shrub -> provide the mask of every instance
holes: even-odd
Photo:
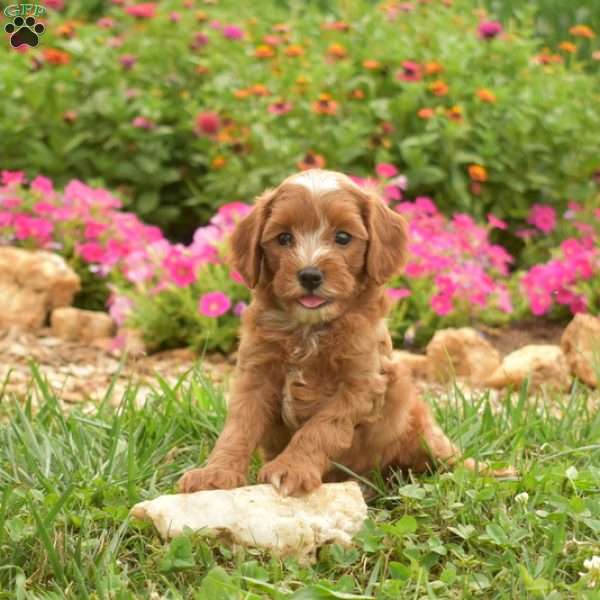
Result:
[[[74,176],[119,190],[129,208],[147,221],[161,225],[169,235],[189,241],[197,225],[206,222],[223,199],[249,199],[296,169],[318,164],[361,175],[371,173],[378,162],[393,162],[408,176],[411,196],[430,195],[444,213],[467,212],[483,219],[489,211],[516,222],[524,218],[531,203],[543,201],[562,211],[567,198],[584,201],[592,191],[591,176],[598,167],[597,141],[600,130],[600,107],[588,100],[598,94],[597,80],[581,68],[592,59],[595,42],[572,35],[569,40],[582,48],[580,59],[566,46],[545,51],[525,23],[497,23],[489,16],[473,14],[474,0],[422,3],[344,3],[322,12],[311,3],[291,11],[276,1],[194,8],[194,3],[166,0],[143,9],[113,4],[102,18],[88,22],[67,20],[53,10],[40,47],[26,52],[7,52],[0,66],[3,95],[0,148],[5,168],[27,170],[29,177],[43,171],[62,185]]]

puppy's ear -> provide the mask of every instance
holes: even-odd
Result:
[[[258,198],[252,211],[238,223],[230,239],[231,255],[231,262],[233,267],[240,272],[246,283],[251,288],[256,287],[260,277],[262,258],[262,249],[260,245],[260,239],[268,216],[270,205],[275,195],[273,191],[268,191]]]
[[[405,265],[407,254],[408,228],[405,219],[399,214],[388,207],[377,195],[370,193],[366,204],[366,212],[365,219],[369,236],[366,261],[366,267],[367,273],[377,284],[382,285],[395,275],[399,274]]]

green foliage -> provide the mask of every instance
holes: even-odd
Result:
[[[313,567],[300,566],[293,559],[279,560],[253,550],[237,551],[193,533],[171,542],[162,542],[151,526],[127,517],[135,502],[173,491],[175,481],[187,469],[204,461],[223,423],[225,412],[222,394],[207,383],[200,369],[171,386],[159,378],[144,407],[136,408],[134,386],[125,393],[117,410],[110,395],[94,410],[64,412],[56,394],[33,367],[34,389],[28,399],[2,397],[0,414],[0,598],[195,598],[203,600],[315,599],[480,598],[595,598],[594,578],[583,562],[599,555],[600,511],[596,496],[600,485],[600,417],[593,407],[599,398],[576,386],[569,397],[545,396],[528,400],[524,394],[491,399],[488,395],[466,397],[457,389],[453,400],[431,398],[438,421],[467,453],[492,463],[510,461],[522,472],[519,481],[495,480],[458,468],[454,472],[404,479],[399,474],[386,481],[374,476],[374,488],[380,490],[371,504],[369,516],[351,549],[330,545],[323,548]]]
[[[3,104],[0,150],[4,168],[51,175],[60,184],[73,176],[122,190],[139,216],[164,227],[170,234],[185,238],[226,199],[249,199],[294,170],[308,151],[322,155],[329,167],[360,175],[371,174],[376,162],[394,162],[407,174],[412,194],[431,194],[443,209],[521,218],[532,201],[542,200],[560,206],[569,198],[582,198],[590,193],[590,176],[598,166],[597,140],[600,129],[600,109],[591,99],[599,93],[597,80],[583,71],[593,45],[587,40],[579,58],[563,54],[564,64],[544,66],[533,60],[543,44],[534,34],[532,17],[528,12],[507,24],[507,37],[486,42],[477,38],[474,0],[457,0],[451,8],[439,3],[415,4],[415,10],[390,19],[368,0],[333,3],[228,2],[204,6],[201,22],[195,9],[184,9],[178,0],[160,2],[156,18],[136,20],[126,15],[122,6],[107,6],[104,13],[117,21],[113,28],[100,28],[93,19],[75,24],[73,37],[63,39],[56,32],[64,17],[52,10],[41,46],[27,53],[7,52],[0,64]],[[395,77],[403,60],[440,63],[445,71],[416,82],[401,82]],[[290,24],[272,58],[256,59],[255,50],[275,23]],[[224,126],[216,137],[197,135],[194,118],[202,111],[218,111]],[[239,25],[246,31],[244,40],[228,40],[208,24],[214,19]],[[485,165],[490,177],[479,192],[471,190],[467,169],[471,163]],[[331,94],[337,103],[336,115],[316,114],[312,106],[322,92]],[[287,115],[270,114],[267,107],[281,97],[294,105]],[[238,97],[234,93],[257,84],[265,85],[271,95]],[[436,97],[428,87],[438,77],[450,85],[447,96]],[[351,24],[349,31],[321,30],[323,23],[334,18]],[[69,64],[53,64],[47,53],[52,47],[64,51]],[[479,88],[492,89],[498,101],[486,104],[475,96]],[[340,44],[348,55],[336,61],[326,53],[332,44]],[[208,44],[195,50],[190,47],[197,33],[208,34]],[[132,122],[137,116],[152,120],[154,129],[136,128]],[[293,44],[302,46],[303,56],[287,56],[284,49]],[[132,55],[137,62],[128,71],[119,62],[122,55]],[[461,108],[463,118],[456,122],[446,116],[453,105]],[[425,107],[434,109],[434,119],[419,119],[416,112]],[[364,69],[363,60],[380,60],[381,69]],[[173,10],[182,16],[177,25],[168,20]]]

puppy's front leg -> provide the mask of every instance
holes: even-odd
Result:
[[[352,445],[355,426],[373,414],[377,392],[383,393],[381,381],[368,376],[363,379],[357,379],[343,383],[336,394],[295,433],[285,450],[273,460],[264,465],[259,474],[259,481],[266,483],[270,483],[284,495],[299,495],[312,491],[321,485],[322,477],[329,468],[330,460],[334,460]]]
[[[179,491],[185,493],[209,489],[228,489],[245,485],[247,472],[251,456],[263,436],[273,422],[277,400],[276,388],[273,384],[273,380],[256,371],[252,373],[240,370],[234,381],[230,399],[228,415],[224,429],[218,439],[205,467],[187,471],[178,482]]]

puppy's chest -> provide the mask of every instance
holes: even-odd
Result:
[[[327,382],[308,366],[302,367],[288,365],[282,393],[281,412],[282,419],[286,426],[293,430],[297,429],[314,414],[319,411],[320,407],[330,398],[335,388],[333,381]]]

